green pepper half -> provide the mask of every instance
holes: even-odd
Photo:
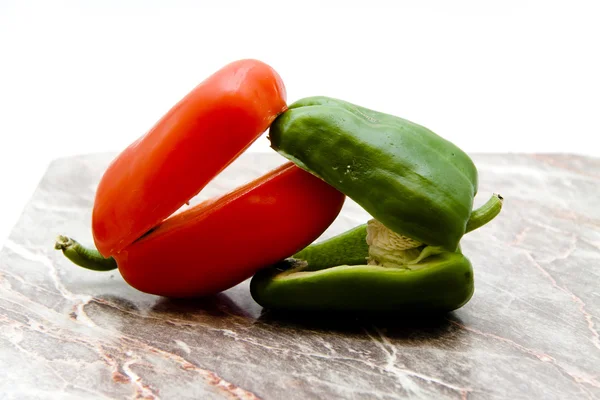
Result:
[[[454,144],[422,126],[398,117],[378,112],[341,100],[325,97],[310,97],[295,102],[271,124],[269,131],[269,138],[273,149],[302,168],[319,177],[352,199],[377,220],[393,231],[420,242],[454,251],[465,232],[478,188],[478,172],[470,157]]]
[[[287,259],[269,268],[259,271],[251,280],[251,296],[264,308],[304,311],[339,311],[374,312],[387,311],[414,313],[441,313],[455,310],[468,302],[474,291],[473,271],[470,261],[461,254],[446,252],[430,256],[418,263],[401,267],[388,267],[377,265],[365,265],[367,254],[364,254],[362,265],[339,265],[327,267],[327,260],[337,257],[326,251],[314,253],[314,257],[311,261],[323,269],[317,269],[308,261],[298,258]],[[333,238],[331,242],[327,241],[320,243],[321,249],[335,243],[339,238]]]
[[[402,313],[444,313],[458,309],[470,300],[474,292],[474,273],[469,259],[461,253],[460,247],[454,252],[449,252],[440,247],[423,245],[413,248],[391,251],[376,259],[368,242],[369,224],[364,224],[325,241],[310,245],[290,258],[260,271],[252,278],[250,286],[252,298],[264,308],[293,310],[378,312],[391,311]],[[476,229],[493,219],[501,211],[502,197],[494,195],[486,204],[474,212],[469,224],[469,231]]]

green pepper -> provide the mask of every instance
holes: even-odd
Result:
[[[251,293],[255,301],[267,308],[295,310],[446,312],[460,308],[469,301],[474,292],[474,277],[472,265],[460,248],[460,239],[467,233],[491,221],[502,209],[502,197],[496,194],[478,210],[472,210],[478,183],[477,169],[469,156],[456,146],[426,128],[403,119],[364,108],[341,100],[324,97],[312,97],[296,102],[271,125],[269,136],[275,150],[298,165],[341,191],[365,209],[373,218],[367,223],[321,243],[311,245],[289,258],[258,272],[251,280]]]

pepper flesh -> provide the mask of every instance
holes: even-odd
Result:
[[[225,66],[202,82],[172,108],[144,135],[119,154],[108,167],[98,185],[92,215],[92,231],[95,244],[101,254],[106,257],[116,254],[177,210],[190,199],[246,149],[265,131],[278,114],[286,110],[286,91],[280,76],[269,66],[258,60],[239,60]]]

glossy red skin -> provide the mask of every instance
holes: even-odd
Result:
[[[269,66],[257,60],[240,60],[226,66],[202,82],[168,112],[152,129],[122,152],[109,166],[102,178],[97,189],[92,218],[92,231],[96,247],[104,257],[113,256],[165,219],[198,193],[219,173],[262,134],[276,117],[286,109],[286,91],[280,76]]]
[[[337,217],[343,205],[345,196],[321,180],[289,162],[262,177],[239,188],[218,199],[209,201],[169,218],[150,233],[115,255],[120,272],[129,285],[143,292],[170,297],[192,297],[213,294],[234,286],[249,278],[258,270],[292,255],[317,239]]]

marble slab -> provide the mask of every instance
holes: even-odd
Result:
[[[482,204],[493,191],[505,197],[504,211],[494,222],[464,237],[463,248],[475,267],[476,292],[472,300],[461,309],[436,320],[331,315],[317,316],[277,314],[263,310],[250,298],[247,281],[221,294],[204,299],[177,301],[141,293],[126,284],[117,271],[102,273],[78,269],[52,247],[57,234],[66,234],[91,244],[90,222],[95,186],[114,154],[94,154],[53,161],[0,254],[0,399],[426,399],[600,399],[600,160],[570,155],[539,155],[493,154],[472,156],[480,171],[480,190],[475,205]],[[247,154],[229,166],[192,204],[242,184],[285,161],[276,154]],[[338,219],[321,238],[326,238],[366,221],[369,216],[349,200]]]

